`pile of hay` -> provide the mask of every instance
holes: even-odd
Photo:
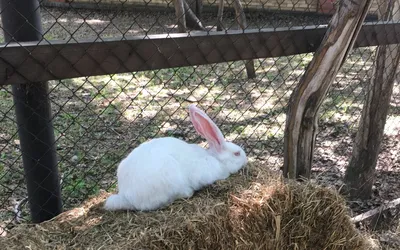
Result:
[[[284,183],[279,176],[268,171],[266,166],[252,164],[244,171],[199,192],[191,199],[179,201],[162,210],[148,213],[132,212],[107,212],[102,210],[103,203],[108,194],[103,192],[98,196],[87,201],[83,206],[64,213],[53,220],[37,225],[21,225],[15,228],[5,237],[0,239],[0,249],[121,249],[287,249],[369,249],[367,242],[350,221],[344,201],[335,191],[324,188],[308,183]]]

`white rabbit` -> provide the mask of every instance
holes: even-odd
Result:
[[[216,124],[201,110],[192,104],[189,108],[190,119],[197,132],[208,141],[209,149],[205,149],[196,144],[189,144],[181,140],[171,137],[153,139],[138,146],[119,164],[117,172],[119,193],[109,196],[104,205],[105,210],[132,210],[147,211],[161,208],[178,199],[191,197],[195,191],[218,180],[225,179],[231,174],[236,172],[247,163],[247,157],[243,149],[237,145],[226,141]]]

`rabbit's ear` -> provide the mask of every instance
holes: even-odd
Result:
[[[219,152],[222,151],[225,141],[224,137],[222,133],[215,123],[209,118],[207,114],[198,108],[193,104],[189,105],[189,110],[190,118],[197,132],[208,141],[209,145]]]

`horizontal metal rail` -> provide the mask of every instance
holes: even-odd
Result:
[[[263,58],[287,56],[311,52],[315,52],[322,40],[327,29],[327,25],[322,26],[314,26],[283,28],[251,29],[243,31],[235,30],[216,32],[198,32],[142,36],[120,39],[73,41],[52,41],[13,43],[0,46],[0,85],[6,85],[20,83],[64,79],[86,76],[92,76],[190,66]],[[400,43],[400,23],[393,22],[364,23],[354,47],[365,47]]]

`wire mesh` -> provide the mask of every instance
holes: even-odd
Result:
[[[108,74],[49,81],[49,96],[51,105],[64,209],[70,209],[102,189],[113,190],[116,186],[116,169],[118,162],[139,144],[153,138],[163,136],[173,136],[192,143],[204,143],[191,126],[186,108],[189,103],[196,103],[211,116],[227,138],[243,145],[251,161],[267,162],[271,169],[279,169],[283,163],[283,136],[286,108],[290,94],[299,81],[314,53],[253,60],[256,74],[254,79],[248,79],[244,61],[226,62],[213,64],[114,74]],[[122,0],[118,1],[96,0],[42,0],[40,6],[43,29],[43,42],[58,41],[65,43],[87,41],[104,42],[108,39],[121,41],[140,35],[149,40],[149,35],[177,33],[178,27],[174,9],[174,2],[157,0]],[[352,151],[352,145],[366,94],[366,88],[372,76],[376,47],[354,48],[335,80],[321,109],[320,126],[315,153],[313,178],[320,183],[338,188],[342,186],[342,178]],[[16,223],[29,221],[29,213],[20,146],[11,86],[1,86],[0,93],[0,230],[12,227]],[[328,23],[336,5],[336,1],[298,0],[247,0],[242,2],[247,21],[247,29],[255,29],[317,25],[324,25]],[[379,205],[384,201],[400,196],[397,180],[399,168],[399,104],[400,86],[396,83],[378,167],[373,204],[351,203],[353,209],[358,212]],[[210,34],[217,29],[217,1],[202,1],[201,19],[206,30]],[[233,1],[227,1],[222,21],[225,29],[239,29],[236,13],[232,10]],[[367,21],[375,22],[379,3],[374,0]],[[2,36],[3,48],[8,46]],[[136,48],[131,47],[132,53],[136,53]],[[2,6],[3,12],[8,6]]]

